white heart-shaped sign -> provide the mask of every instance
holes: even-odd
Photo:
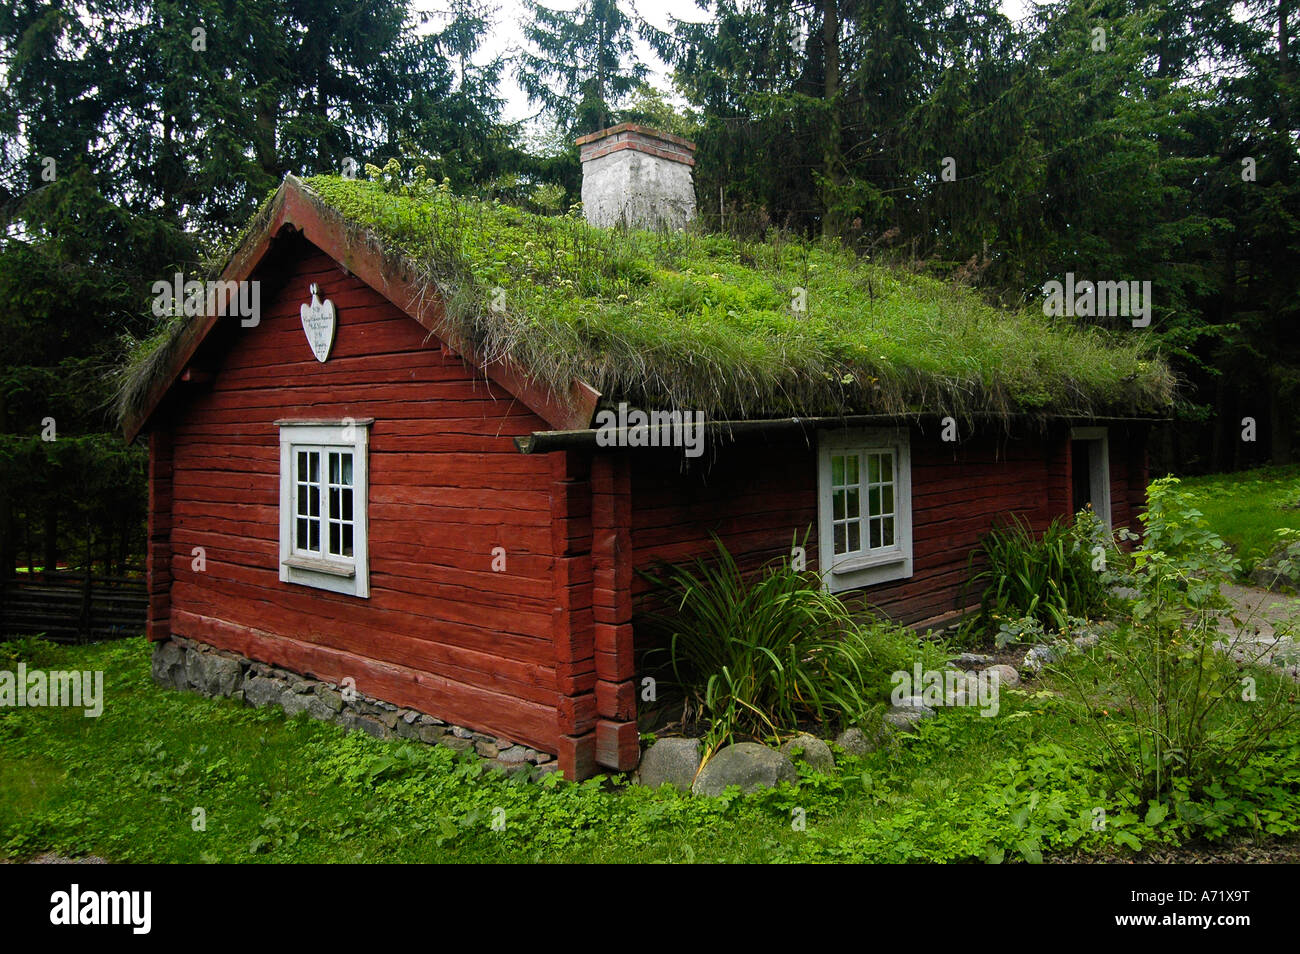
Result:
[[[334,304],[329,300],[321,301],[318,296],[318,285],[312,284],[310,288],[312,296],[311,302],[300,306],[301,321],[308,342],[314,355],[319,362],[325,362],[332,348],[335,336],[337,324]]]

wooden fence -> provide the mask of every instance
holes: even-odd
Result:
[[[97,576],[73,571],[0,581],[0,638],[43,634],[53,642],[75,643],[137,636],[144,632],[148,602],[144,578]]]

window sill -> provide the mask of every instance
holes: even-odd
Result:
[[[894,551],[887,554],[871,557],[858,557],[850,558],[834,563],[830,569],[831,573],[837,575],[845,575],[868,569],[898,565],[907,561],[907,555],[899,551]]]
[[[301,556],[291,556],[282,561],[285,566],[346,578],[355,578],[356,573],[355,566]]]

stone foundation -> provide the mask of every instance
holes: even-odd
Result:
[[[252,707],[279,706],[289,718],[305,711],[309,716],[382,739],[395,738],[447,746],[458,752],[474,752],[492,766],[508,773],[528,772],[536,778],[559,770],[553,756],[507,740],[446,723],[432,716],[366,696],[352,688],[317,680],[179,636],[153,644],[152,673],[154,680],[165,687],[194,691],[210,697],[227,697]]]

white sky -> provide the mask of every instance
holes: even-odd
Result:
[[[483,60],[501,54],[508,54],[522,43],[518,25],[523,15],[524,7],[521,0],[495,0],[499,8],[495,19],[497,28],[486,40]],[[668,30],[672,19],[699,22],[709,19],[708,12],[700,9],[695,0],[631,0],[637,13],[658,28]],[[523,120],[534,112],[508,68],[502,79],[501,92],[506,101],[503,118],[507,121]],[[650,67],[650,83],[665,92],[670,92],[664,65],[645,44],[638,43],[641,61]],[[1018,20],[1034,5],[1033,0],[1001,0],[1001,10],[1013,20]],[[578,6],[579,0],[542,0],[550,8],[571,10]],[[416,0],[415,8],[437,13],[442,7],[438,0]]]

